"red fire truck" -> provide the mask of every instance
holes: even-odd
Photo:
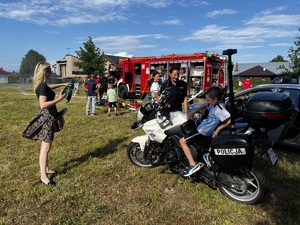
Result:
[[[214,85],[224,89],[227,75],[226,72],[227,61],[225,56],[221,56],[216,53],[210,53],[199,53],[180,55],[175,54],[158,57],[153,56],[147,57],[140,57],[126,58],[119,61],[114,71],[108,70],[112,74],[118,79],[118,86],[117,91],[120,98],[126,98],[132,95],[142,95],[149,92],[148,82],[152,72],[156,70],[162,72],[162,81],[168,79],[168,72],[171,67],[176,66],[180,68],[180,79],[184,80],[187,82],[189,89],[189,95],[193,95],[201,91],[204,91]]]

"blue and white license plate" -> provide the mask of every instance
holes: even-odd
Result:
[[[272,164],[275,165],[278,161],[278,159],[273,149],[271,148],[269,148],[267,152],[267,155]]]

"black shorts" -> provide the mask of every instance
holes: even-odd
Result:
[[[109,106],[110,108],[115,107],[117,107],[117,102],[109,102]]]
[[[197,134],[194,134],[190,136],[185,137],[187,145],[188,144],[197,143],[197,144],[202,145],[208,142],[211,142],[212,138],[209,136],[205,136],[200,133],[195,133]]]

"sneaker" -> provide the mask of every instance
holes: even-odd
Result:
[[[95,116],[98,114],[95,113],[90,115]]]
[[[110,114],[107,115],[110,116]]]
[[[204,165],[203,163],[199,163],[194,165],[189,165],[186,170],[185,172],[184,170],[183,176],[186,177],[191,175],[201,169]]]

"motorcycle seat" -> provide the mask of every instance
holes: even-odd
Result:
[[[197,128],[197,126],[194,120],[190,119],[184,123],[180,126],[183,134],[186,136],[191,136],[198,133]]]
[[[194,120],[191,119],[187,121],[180,125],[177,125],[163,132],[168,136],[175,135],[176,135],[180,134],[186,136],[190,136],[198,133],[197,129],[197,125],[196,125]]]
[[[164,130],[165,135],[170,136],[178,134],[181,134],[182,132],[181,125],[177,125],[173,127],[165,131]]]
[[[236,133],[243,133],[248,129],[249,125],[248,123],[235,123],[235,129]],[[230,126],[229,126],[225,128],[220,131],[219,135],[227,135],[231,134]]]

